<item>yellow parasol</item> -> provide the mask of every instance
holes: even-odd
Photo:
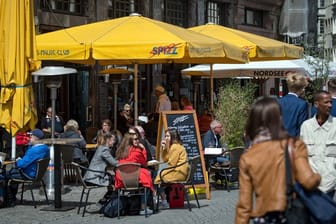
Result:
[[[98,60],[101,65],[116,64],[134,64],[134,116],[137,117],[137,82],[138,64],[181,63],[244,63],[246,60],[246,50],[240,51],[236,54],[242,56],[235,58],[231,58],[224,48],[224,44],[219,40],[176,26],[166,23],[141,16],[138,14],[133,14],[129,16],[113,19],[70,28],[39,35],[37,35],[37,40],[38,58],[42,60],[57,60],[91,64]]]
[[[217,39],[222,41],[225,47],[225,49],[229,49],[230,54],[235,54],[230,57],[235,58],[241,56],[235,53],[242,49],[246,49],[248,53],[246,56],[246,60],[251,61],[279,60],[292,59],[297,59],[303,57],[303,48],[297,46],[272,39],[268,38],[258,35],[229,28],[211,23],[208,24],[194,27],[188,29]],[[210,77],[211,109],[213,109],[213,80],[212,63],[210,66]]]
[[[28,72],[38,68],[39,63],[34,60],[35,53],[34,38],[35,32],[33,12],[33,0],[10,1],[6,0],[0,0],[0,61],[0,80],[1,84],[0,105],[0,125],[6,129],[13,137],[20,129],[27,128],[34,128],[37,121],[37,115],[34,103],[31,77]]]
[[[296,59],[303,57],[303,48],[290,44],[262,36],[230,28],[210,23],[209,24],[188,28],[190,30],[212,37],[222,41],[226,48],[231,46],[231,53],[238,52],[234,49],[249,49],[248,60],[255,61],[275,60]]]

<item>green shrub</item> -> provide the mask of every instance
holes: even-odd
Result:
[[[224,134],[221,140],[226,143],[231,148],[236,146],[240,146],[244,145],[243,138],[244,131],[248,115],[248,110],[254,99],[256,88],[256,84],[251,83],[241,86],[239,80],[234,80],[219,88],[218,100],[216,108],[214,110],[215,115],[218,120],[222,122]]]

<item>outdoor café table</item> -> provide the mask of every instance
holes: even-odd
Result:
[[[89,162],[90,162],[97,148],[97,144],[86,144],[85,148],[85,152],[87,159],[88,157]]]
[[[54,177],[54,206],[52,206],[45,208],[44,208],[40,210],[49,211],[65,211],[75,208],[72,206],[62,206],[61,190],[62,186],[61,179],[62,178],[61,171],[61,151],[59,146],[62,145],[70,144],[78,142],[82,139],[79,138],[51,138],[47,139],[42,139],[35,142],[38,143],[50,145],[54,146]]]

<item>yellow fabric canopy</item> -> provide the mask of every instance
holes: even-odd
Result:
[[[188,29],[199,33],[204,34],[222,41],[225,45],[225,49],[229,49],[230,53],[233,54],[239,49],[249,49],[248,59],[252,61],[278,60],[291,59],[297,59],[303,57],[303,48],[290,44],[262,36],[226,27],[219,25],[209,23],[209,24],[193,27]],[[233,58],[241,56],[239,55],[231,56]]]
[[[243,51],[238,52],[239,57],[231,58],[230,54],[226,54],[223,43],[219,40],[176,26],[166,23],[141,16],[138,14],[133,14],[129,16],[83,25],[60,30],[44,34],[37,35],[37,45],[38,59],[43,60],[53,60],[70,61],[80,63],[86,63],[90,64],[97,60],[102,64],[137,64],[176,63],[243,63],[247,60],[243,56]]]
[[[20,130],[24,128],[34,128],[37,121],[37,117],[36,110],[34,106],[34,101],[30,71],[36,69],[39,64],[34,58],[35,50],[34,46],[35,34],[33,10],[33,0],[22,0],[18,1],[0,0],[0,80],[1,84],[0,105],[0,125],[6,129],[13,137]]]

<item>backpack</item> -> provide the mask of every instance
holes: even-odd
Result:
[[[116,195],[112,195],[101,208],[100,213],[104,214],[104,216],[112,218],[118,216],[118,196]],[[120,213],[119,211],[120,216],[126,215],[125,214],[125,199],[124,197],[120,197],[119,204],[120,202],[119,209]]]

